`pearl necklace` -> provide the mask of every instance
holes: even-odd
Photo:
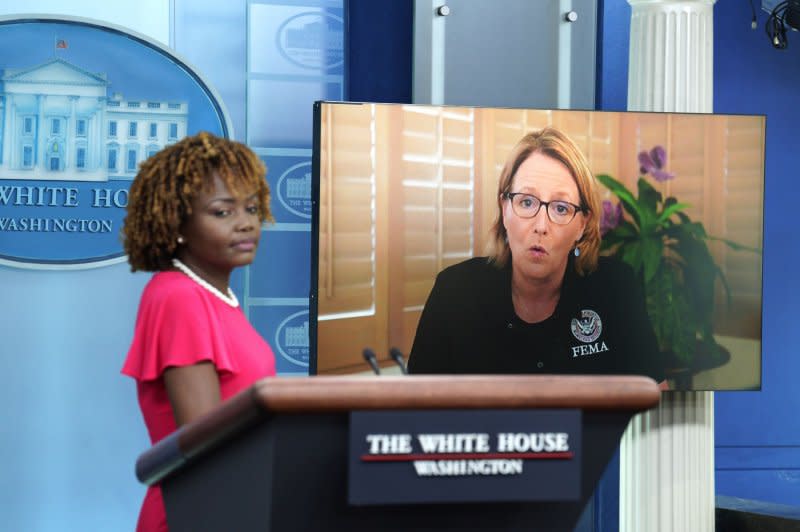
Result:
[[[238,307],[239,303],[237,298],[233,291],[228,287],[226,295],[199,276],[186,265],[176,258],[172,258],[172,265],[182,272],[199,285],[207,290],[231,307]]]

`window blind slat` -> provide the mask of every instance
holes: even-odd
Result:
[[[374,202],[374,163],[369,155],[372,151],[372,106],[328,107],[332,119],[322,121],[322,145],[320,167],[320,209],[319,314],[361,311],[374,307],[375,264],[374,249],[374,213],[372,209]],[[329,213],[331,202],[336,205]]]

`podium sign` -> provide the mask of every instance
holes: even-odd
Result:
[[[225,402],[205,416],[186,425],[141,455],[137,463],[137,477],[149,485],[160,483],[171,531],[226,532],[230,530],[389,532],[416,530],[476,530],[487,531],[573,530],[632,415],[659,402],[658,384],[645,377],[601,376],[448,376],[267,378]]]
[[[537,410],[489,410],[355,411],[350,414],[348,483],[348,502],[352,505],[383,505],[387,504],[544,501],[576,501],[581,495],[581,411],[576,409],[541,409]]]

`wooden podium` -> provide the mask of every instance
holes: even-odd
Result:
[[[135,470],[140,481],[147,484],[161,483],[171,531],[258,531],[491,530],[572,530],[633,414],[657,405],[660,395],[656,382],[641,376],[424,376],[402,377],[318,376],[305,378],[271,378],[260,381],[195,422],[186,425],[139,456]],[[569,501],[547,501],[361,505],[348,505],[348,454],[350,411],[523,410],[532,409],[580,410],[583,448],[580,458],[580,498]]]

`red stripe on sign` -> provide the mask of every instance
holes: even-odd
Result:
[[[398,462],[424,460],[457,460],[462,459],[466,460],[487,459],[523,459],[527,460],[536,459],[571,459],[575,456],[573,452],[530,452],[528,453],[441,453],[419,454],[410,454],[362,455],[361,460],[367,462]]]

